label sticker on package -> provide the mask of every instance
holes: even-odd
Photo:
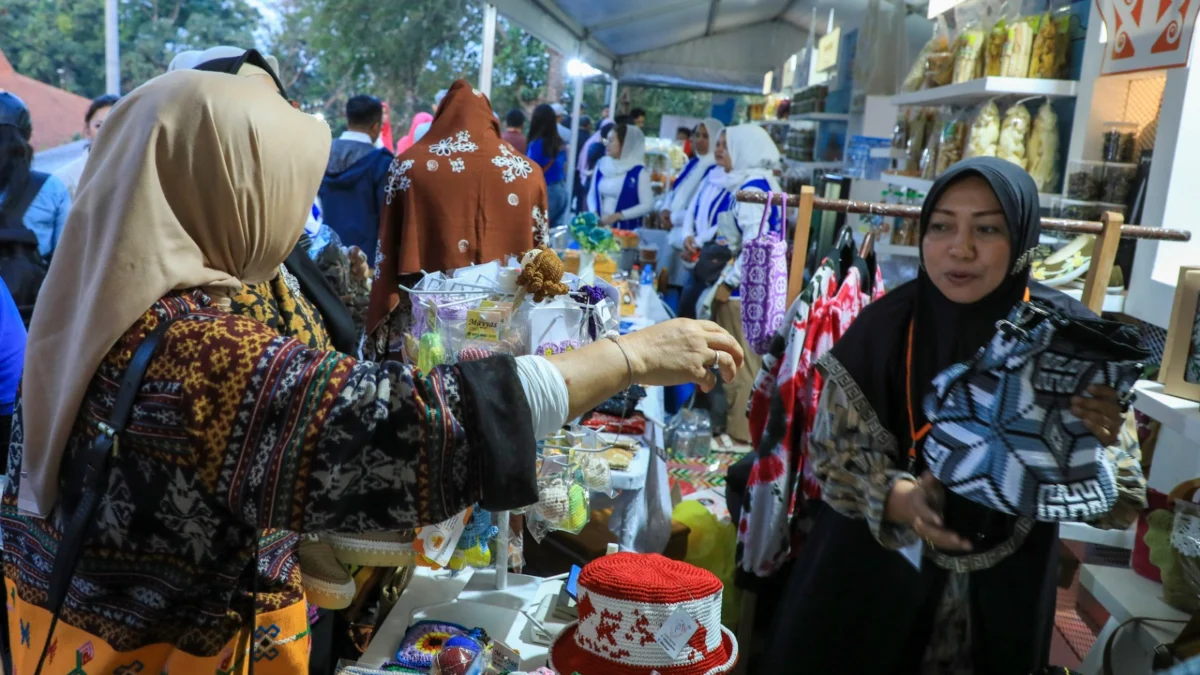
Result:
[[[430,526],[418,528],[413,549],[439,566],[444,567],[449,563],[459,540],[472,513],[473,508],[469,507],[449,520]]]
[[[470,340],[498,342],[500,338],[500,325],[503,321],[503,312],[497,309],[488,310],[480,309],[468,310],[465,334],[466,339]]]
[[[491,659],[491,666],[498,672],[506,672],[519,670],[520,664],[520,657],[517,652],[503,643],[493,640],[492,644],[493,648]]]
[[[693,635],[698,630],[699,624],[680,606],[667,619],[657,633],[655,637],[656,642],[660,645],[671,659],[676,659]]]

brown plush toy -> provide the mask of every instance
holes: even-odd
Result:
[[[526,253],[522,260],[522,270],[517,281],[519,288],[516,304],[520,303],[526,293],[533,294],[535,303],[548,299],[569,293],[569,287],[561,281],[565,271],[563,262],[553,251],[544,245]]]

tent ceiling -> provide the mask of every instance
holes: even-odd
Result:
[[[787,57],[804,47],[812,7],[819,0],[491,0],[503,15],[564,54],[579,56],[601,70],[615,74],[624,82],[738,91],[760,90],[764,72],[780,66]],[[867,0],[835,0],[839,21],[856,25]],[[822,31],[830,4],[818,5],[818,33]]]

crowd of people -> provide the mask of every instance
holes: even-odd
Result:
[[[645,111],[578,122],[576,184],[568,186],[570,134],[561,105],[497,115],[488,99],[461,80],[438,94],[431,112],[418,114],[394,148],[382,147],[383,104],[371,95],[350,98],[341,135],[290,103],[274,60],[253,50],[223,47],[179,56],[168,71],[122,98],[98,97],[86,114],[86,154],[54,176],[31,171],[30,112],[16,96],[0,92],[0,217],[8,242],[0,266],[0,434],[11,439],[0,514],[7,604],[7,661],[16,673],[65,673],[86,653],[94,672],[324,672],[348,650],[337,641],[366,621],[310,611],[304,588],[304,543],[324,532],[385,538],[446,520],[473,504],[500,512],[536,502],[535,442],[631,385],[698,384],[717,425],[734,424],[760,361],[746,345],[736,304],[744,276],[746,243],[766,234],[786,235],[785,209],[735,200],[738,191],[778,192],[779,150],[764,129],[706,119],[676,136],[690,157],[663,197],[655,197],[646,163]],[[1037,189],[1025,171],[993,159],[966,161],[936,181],[920,218],[921,276],[867,307],[820,367],[837,381],[822,394],[811,444],[828,496],[793,571],[763,672],[786,672],[798,649],[818,672],[1030,673],[1046,664],[1056,528],[997,516],[945,491],[899,447],[917,449],[922,420],[905,402],[928,391],[936,374],[981,347],[996,321],[1029,294],[1078,317],[1088,310],[1029,280],[1026,251],[1038,241]],[[414,311],[407,293],[420,276],[519,255],[545,243],[552,228],[585,209],[613,228],[637,229],[655,209],[689,271],[676,320],[554,356],[499,356],[420,372],[402,359]],[[1110,388],[1097,388],[1072,410],[1107,447],[1119,474],[1120,502],[1101,526],[1125,528],[1146,500],[1130,418]],[[915,567],[894,552],[923,540],[937,564]]]

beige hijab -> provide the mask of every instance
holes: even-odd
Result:
[[[86,390],[100,363],[124,332],[160,298],[175,289],[201,288],[217,297],[228,297],[243,286],[271,279],[300,236],[323,175],[331,143],[329,127],[315,118],[292,108],[277,92],[242,76],[182,70],[158,77],[132,92],[115,107],[93,147],[58,249],[41,291],[28,336],[22,404],[25,443],[18,504],[23,511],[45,518],[56,502],[60,462]]]

